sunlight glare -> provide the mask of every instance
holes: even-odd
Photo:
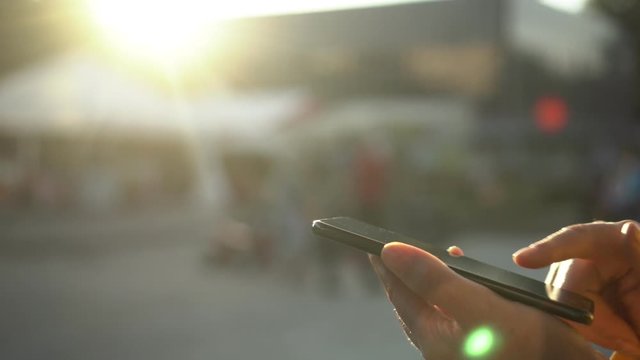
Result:
[[[137,57],[144,57],[166,64],[174,64],[183,62],[203,51],[215,36],[215,7],[220,8],[206,1],[192,0],[157,1],[147,0],[90,0],[89,5],[90,14],[110,42],[114,45],[121,48],[129,55]]]

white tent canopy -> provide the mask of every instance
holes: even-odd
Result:
[[[198,181],[193,190],[193,198],[196,203],[209,206],[220,201],[222,181],[211,146],[217,143],[210,140],[218,135],[228,138],[235,145],[272,152],[277,144],[273,136],[282,125],[304,111],[307,101],[306,93],[292,90],[263,92],[250,94],[216,93],[196,99],[183,98],[159,91],[143,81],[89,54],[72,52],[26,68],[0,82],[0,133],[16,137],[18,142],[15,164],[16,169],[34,169],[40,166],[42,136],[58,135],[71,137],[125,135],[152,137],[167,135],[187,139],[196,164],[195,174]],[[87,189],[95,189],[97,182],[91,177],[87,183]],[[105,202],[105,197],[95,200],[90,190],[90,201]],[[106,199],[116,198],[110,195]]]
[[[99,131],[129,131],[146,129],[156,131],[175,131],[178,127],[175,117],[171,115],[169,107],[159,94],[143,84],[85,55],[75,53],[62,56],[51,61],[33,66],[13,75],[0,84],[0,127],[5,131],[25,133],[58,133],[69,134]]]
[[[19,134],[71,134],[127,132],[164,133],[195,132],[206,135],[220,133],[242,136],[259,137],[269,133],[300,111],[306,102],[306,95],[299,91],[286,91],[236,95],[232,94],[222,95],[218,94],[196,100],[173,97],[158,91],[141,80],[130,76],[88,54],[74,52],[33,66],[13,75],[0,83],[0,131]]]

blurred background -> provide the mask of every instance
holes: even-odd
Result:
[[[0,328],[1,359],[321,359],[420,358],[406,342],[364,255],[315,237],[309,232],[311,219],[341,215],[356,217],[442,246],[459,245],[470,256],[540,279],[546,271],[522,271],[512,266],[510,253],[568,224],[593,220],[639,219],[640,211],[640,87],[640,1],[600,0],[285,1],[204,1],[6,0],[0,3]]]

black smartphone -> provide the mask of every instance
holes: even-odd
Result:
[[[464,256],[452,256],[444,249],[417,240],[407,236],[384,229],[347,217],[335,217],[312,221],[313,232],[323,237],[338,241],[374,255],[380,255],[384,244],[391,242],[400,242],[412,245],[427,251],[440,259],[453,270],[464,277],[483,285],[494,291],[505,298],[525,304],[563,318],[584,324],[590,324],[593,320],[594,305],[591,300],[576,293],[565,290]]]

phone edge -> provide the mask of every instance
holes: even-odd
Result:
[[[463,270],[447,264],[448,267],[460,275],[470,280],[480,284],[492,290],[507,299],[522,303],[561,317],[587,325],[591,324],[594,317],[593,310],[588,311],[582,310],[554,301],[540,298],[535,294],[530,294],[533,296],[526,296],[519,292],[486,278]],[[336,227],[323,221],[328,219],[319,219],[312,222],[312,229],[315,234],[350,246],[366,252],[373,255],[379,256],[385,243]],[[417,244],[409,244],[427,251],[430,251]],[[362,242],[357,240],[362,238]],[[440,259],[446,263],[445,259]]]

